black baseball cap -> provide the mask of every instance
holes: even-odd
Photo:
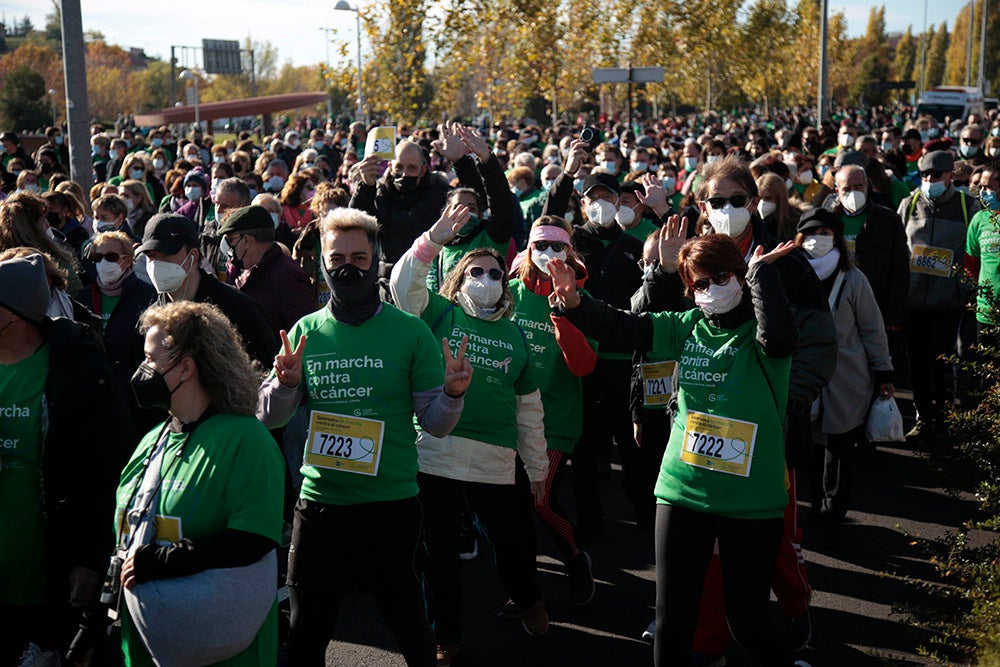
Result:
[[[604,187],[616,195],[620,195],[621,191],[621,187],[616,177],[608,173],[598,173],[587,176],[584,181],[582,195],[588,195],[595,187]]]
[[[817,207],[809,210],[803,213],[797,226],[797,231],[801,233],[810,230],[826,227],[838,232],[843,232],[843,223],[839,215],[821,207]]]
[[[162,213],[153,216],[147,223],[143,235],[143,242],[136,250],[137,254],[152,251],[160,252],[166,255],[173,255],[180,251],[184,246],[199,247],[199,236],[194,222],[182,215],[170,213]]]

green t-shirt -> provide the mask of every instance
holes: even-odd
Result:
[[[427,287],[435,292],[439,291],[446,276],[465,254],[472,250],[479,248],[491,248],[497,251],[502,257],[506,258],[510,242],[499,243],[491,238],[484,226],[483,230],[465,243],[443,246],[431,266],[427,278]]]
[[[537,218],[541,216],[549,192],[545,190],[535,188],[518,196],[518,202],[520,207],[527,227],[531,226]]]
[[[40,446],[42,431],[43,390],[49,367],[49,351],[46,343],[30,356],[16,364],[0,365],[0,494],[0,604],[16,606],[35,606],[44,604],[45,579],[44,562],[45,546],[39,486]]]
[[[198,540],[228,528],[261,535],[277,542],[281,540],[284,481],[283,461],[275,442],[265,427],[253,416],[218,414],[206,420],[191,433],[169,433],[161,473],[163,480],[155,507],[157,529],[154,541],[160,544],[174,543],[182,539]],[[116,497],[117,503],[114,527],[117,535],[127,505],[141,479],[144,459],[153,452],[162,428],[161,423],[143,438],[122,473]],[[261,667],[274,664],[277,657],[277,612],[275,606],[251,645],[237,656],[217,664],[226,667]],[[123,604],[119,610],[122,620],[122,648],[127,666],[151,667],[153,663]],[[175,456],[186,439],[180,459]]]
[[[417,456],[412,393],[428,391],[444,384],[444,369],[441,345],[422,321],[386,303],[380,312],[357,327],[337,321],[328,307],[302,317],[289,334],[293,349],[302,335],[308,337],[303,358],[302,390],[306,392],[311,413],[303,466],[302,498],[333,505],[347,505],[405,499],[417,496]]]
[[[984,208],[973,215],[968,228],[965,253],[980,260],[980,267],[978,279],[981,286],[988,282],[994,296],[1000,295],[1000,232],[990,216],[997,213]],[[985,324],[994,324],[989,316],[990,305],[985,295],[978,295],[977,300],[977,320]]]
[[[551,309],[547,297],[534,293],[519,278],[510,282],[515,304],[515,320],[522,330],[530,348],[532,364],[544,407],[544,417],[545,432],[548,448],[566,453],[572,453],[582,433],[582,379],[570,373],[555,335],[555,328],[550,318]],[[595,349],[596,343],[589,341]]]
[[[780,517],[788,499],[785,483],[784,440],[782,426],[787,398],[791,357],[773,360],[764,354],[755,339],[756,321],[752,319],[733,330],[716,328],[706,320],[699,309],[680,313],[668,312],[652,314],[654,329],[652,352],[678,361],[680,378],[678,407],[654,492],[659,502],[727,517],[755,519]]]
[[[851,256],[853,262],[856,255],[856,239],[866,222],[867,218],[867,213],[863,213],[855,216],[849,216],[842,213],[841,218],[844,228],[844,238],[845,244]]]
[[[894,208],[898,208],[901,202],[909,197],[912,190],[907,183],[893,175],[890,179],[891,192],[890,193]]]
[[[644,242],[650,233],[660,230],[659,229],[656,224],[647,219],[643,218],[636,224],[629,228],[622,228],[626,233],[636,238],[642,242]]]
[[[112,313],[120,300],[120,295],[111,296],[101,293],[101,308],[102,330],[106,330],[108,321]]]
[[[437,339],[447,338],[453,354],[457,354],[463,335],[469,338],[466,354],[474,371],[471,384],[466,392],[462,417],[450,434],[498,446],[517,448],[516,396],[530,394],[537,389],[524,332],[511,320],[503,318],[492,322],[469,316],[458,306],[451,303],[441,295],[429,291],[429,303],[420,317],[429,325]]]

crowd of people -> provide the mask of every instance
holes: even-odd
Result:
[[[822,548],[839,549],[841,526],[851,508],[852,470],[872,402],[894,398],[898,369],[908,367],[917,419],[906,441],[941,456],[951,448],[945,420],[955,380],[946,356],[973,358],[1000,288],[1000,117],[913,118],[903,109],[846,110],[821,123],[796,111],[672,117],[626,125],[609,121],[545,126],[529,121],[403,127],[391,161],[364,152],[369,126],[304,119],[267,137],[248,133],[218,143],[201,128],[91,128],[94,186],[87,192],[70,178],[63,130],[48,127],[45,144],[29,155],[16,132],[0,134],[0,507],[0,665],[188,665],[323,665],[343,595],[369,593],[408,666],[462,664],[462,563],[490,544],[507,601],[495,600],[497,614],[537,638],[549,630],[545,599],[564,594],[576,605],[590,605],[597,591],[587,544],[603,539],[606,519],[599,478],[616,456],[637,531],[647,534],[656,559],[655,618],[646,630],[656,666],[723,666],[729,643],[738,642],[767,667],[802,665],[811,634],[809,573],[802,551],[803,522]],[[542,590],[538,578],[536,519],[566,569],[566,590]],[[290,616],[281,636],[276,588],[288,582]],[[812,510],[800,523],[797,500],[802,479]],[[782,618],[774,625],[767,605],[773,590]]]

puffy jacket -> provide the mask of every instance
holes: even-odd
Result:
[[[237,283],[240,291],[254,299],[262,308],[265,316],[276,338],[281,330],[289,331],[299,319],[317,309],[312,285],[310,279],[294,260],[285,254],[275,242],[265,253],[257,265],[251,268],[245,282],[241,285]],[[234,280],[237,276],[231,275]]]
[[[901,202],[897,212],[904,224],[907,243],[911,256],[908,307],[925,310],[953,309],[963,307],[968,299],[968,288],[963,284],[961,268],[964,264],[965,246],[969,221],[980,208],[979,201],[949,186],[943,194],[932,201],[918,189]],[[950,269],[954,266],[960,267],[956,272]]]

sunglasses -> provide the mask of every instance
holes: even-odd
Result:
[[[737,208],[744,208],[750,199],[748,195],[734,195],[730,197],[722,197],[718,196],[708,198],[705,200],[712,208],[717,210],[722,208],[728,203]]]
[[[116,263],[121,259],[121,254],[113,252],[105,253],[93,252],[90,256],[93,262],[97,263],[105,259],[107,259],[109,262]]]
[[[558,241],[535,241],[533,244],[535,249],[539,251],[545,251],[550,248],[555,252],[561,252],[566,248],[566,244]]]
[[[722,285],[728,282],[732,274],[729,272],[721,272],[711,277],[698,280],[693,283],[692,286],[693,290],[697,292],[704,292],[708,290],[711,284]]]
[[[941,179],[943,172],[939,170],[930,169],[932,170],[925,170],[920,172],[920,176],[923,178]]]
[[[965,138],[961,138],[961,143],[965,145],[972,146],[978,146],[981,142],[977,139]]]
[[[467,275],[474,279],[478,279],[482,277],[484,273],[488,273],[489,278],[496,281],[500,281],[503,277],[503,272],[497,268],[489,269],[488,271],[482,267],[476,266],[470,268]]]

